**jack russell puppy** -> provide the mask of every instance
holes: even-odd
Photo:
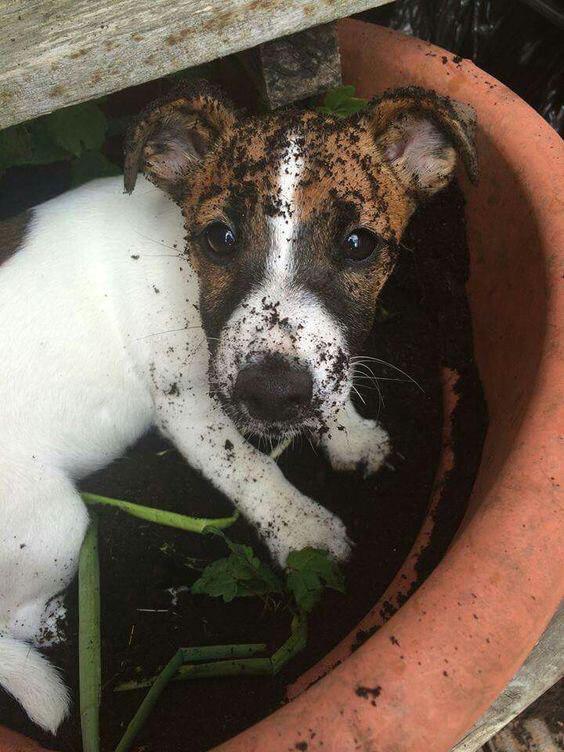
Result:
[[[391,449],[384,428],[358,415],[350,399],[355,358],[371,326],[379,293],[392,271],[402,233],[417,204],[450,182],[458,154],[473,179],[477,172],[472,109],[416,87],[393,91],[372,102],[365,111],[345,121],[308,111],[284,111],[264,118],[241,117],[217,89],[202,82],[180,89],[147,109],[131,130],[126,150],[125,191],[117,177],[97,180],[58,197],[3,225],[0,240],[0,350],[2,362],[0,389],[0,685],[20,702],[34,723],[54,733],[69,710],[69,696],[60,675],[35,647],[62,605],[60,595],[73,578],[89,517],[75,482],[116,459],[151,426],[157,426],[190,463],[226,495],[257,530],[281,566],[291,550],[310,546],[325,549],[342,561],[351,547],[342,521],[291,485],[271,458],[254,448],[243,436],[281,437],[306,432],[317,439],[335,469],[377,472]]]

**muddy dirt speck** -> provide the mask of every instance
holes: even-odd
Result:
[[[366,699],[375,699],[380,696],[382,689],[379,685],[374,687],[369,687],[360,685],[355,689],[355,694],[359,697]]]

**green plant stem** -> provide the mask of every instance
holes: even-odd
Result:
[[[270,657],[256,657],[227,660],[218,660],[213,662],[184,665],[180,666],[175,674],[169,678],[169,681],[175,681],[200,678],[208,678],[212,677],[219,678],[243,675],[273,675],[272,666]],[[159,674],[155,677],[151,677],[145,680],[125,682],[115,687],[114,692],[123,692],[153,687],[161,675]]]
[[[100,627],[100,594],[97,528],[97,517],[93,516],[82,545],[79,562],[79,601],[78,605],[79,615],[79,674],[81,730],[84,752],[99,752],[99,712],[101,688]]]
[[[160,695],[170,680],[181,666],[183,661],[182,650],[178,650],[173,657],[157,677],[128,726],[121,740],[116,748],[115,752],[126,752],[131,745],[134,739],[142,727]]]
[[[293,617],[291,634],[287,641],[271,656],[272,672],[274,676],[296,655],[305,648],[307,641],[307,620],[305,614],[301,613]]]
[[[135,504],[121,500],[106,497],[90,493],[82,493],[81,497],[87,505],[103,505],[117,508],[135,517],[154,523],[187,531],[202,534],[211,532],[215,529],[223,529],[232,525],[238,517],[237,513],[229,517],[223,518],[198,518]]]
[[[271,657],[246,657],[265,650],[266,644],[256,644],[211,646],[179,649],[161,672],[154,678],[139,682],[135,681],[124,683],[116,687],[115,691],[133,690],[151,687],[128,726],[124,735],[116,748],[115,752],[127,752],[135,737],[139,732],[160,695],[169,681],[218,677],[249,676],[271,676],[279,672],[283,666],[305,646],[307,637],[307,624],[305,615],[301,612],[293,618],[291,636]],[[229,656],[231,660],[216,660],[212,662],[199,662],[222,658]],[[193,661],[187,665],[182,665],[187,661]]]
[[[265,643],[253,643],[255,644],[227,645],[221,645],[187,648],[181,648],[184,663],[201,663],[216,660],[234,658],[246,658],[256,656],[257,653],[265,653],[267,646]]]
[[[256,644],[226,645],[208,646],[188,648],[182,648],[178,651],[182,654],[182,663],[201,663],[224,659],[235,659],[248,658],[265,651],[267,647],[265,643],[258,643]],[[115,687],[114,691],[118,692],[125,691],[136,690],[152,686],[158,677],[151,677],[145,680],[125,682]]]
[[[263,658],[252,658],[233,660],[218,661],[211,663],[206,663],[191,665],[184,665],[179,668],[177,673],[172,677],[172,681],[189,679],[219,677],[246,676],[268,676],[272,675],[272,666],[270,658],[265,657]]]
[[[244,675],[275,675],[297,654],[305,647],[307,640],[307,621],[305,615],[300,613],[293,618],[291,636],[271,657],[260,658],[254,657],[257,653],[266,651],[266,644],[252,644],[180,648],[183,658],[182,665],[170,680],[181,680],[212,677],[222,677]],[[114,692],[137,690],[153,686],[162,674],[139,681],[134,680],[115,686]]]

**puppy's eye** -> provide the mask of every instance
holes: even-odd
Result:
[[[226,257],[234,253],[236,246],[236,237],[234,232],[227,224],[220,222],[214,222],[205,229],[204,233],[204,237],[211,251],[220,256]]]
[[[341,247],[342,252],[346,259],[352,261],[362,261],[367,259],[375,253],[382,243],[382,239],[377,235],[370,231],[364,228],[357,228],[346,235],[342,242]]]

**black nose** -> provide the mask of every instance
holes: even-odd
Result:
[[[307,370],[293,367],[283,359],[270,357],[245,367],[239,371],[234,388],[234,399],[245,404],[252,417],[265,421],[280,422],[295,420],[305,408],[309,406],[312,399],[313,383],[311,375]]]

